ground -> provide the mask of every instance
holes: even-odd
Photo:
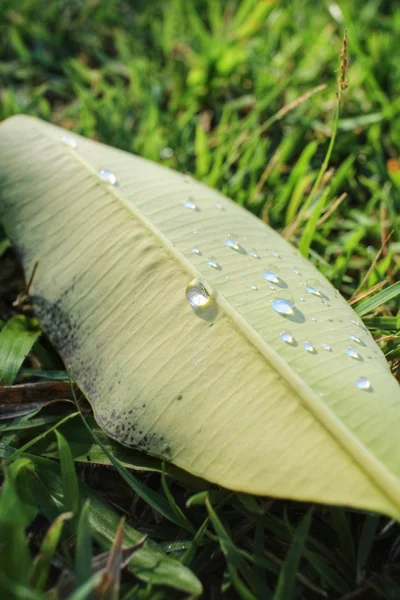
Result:
[[[220,190],[280,231],[306,254],[349,301],[368,295],[375,299],[365,320],[389,360],[394,374],[399,375],[400,342],[396,300],[378,294],[398,280],[400,261],[400,95],[400,10],[391,0],[323,1],[225,0],[114,0],[76,1],[0,0],[0,120],[23,112],[187,173]],[[57,586],[63,598],[69,593],[58,577],[68,572],[70,589],[77,582],[76,598],[89,598],[95,585],[100,598],[159,599],[195,595],[201,579],[204,598],[347,599],[400,598],[399,526],[378,515],[235,494],[213,487],[207,496],[197,482],[176,471],[171,478],[158,474],[163,465],[136,453],[126,454],[108,442],[87,416],[98,443],[94,442],[84,424],[71,426],[73,406],[57,403],[39,412],[2,422],[0,450],[5,462],[19,448],[7,467],[0,502],[0,533],[12,546],[1,546],[0,586],[6,598],[43,598],[44,591]],[[26,306],[12,304],[25,285],[16,258],[4,233],[0,233],[0,317],[2,326],[17,313],[15,336],[22,330],[27,358],[18,373],[8,372],[8,383],[27,384],[26,388],[2,390],[2,417],[12,404],[71,397],[70,384],[63,365]],[[123,572],[120,595],[109,593],[105,579],[90,578],[90,539],[96,556],[109,549],[121,516],[125,516],[130,543],[137,543],[144,533],[168,556],[179,561],[148,570],[140,559]],[[108,565],[109,580],[119,578],[118,544],[111,555],[117,566]],[[156,470],[133,473],[115,463],[115,457],[137,467]],[[340,56],[346,28],[348,32],[348,66]],[[79,515],[63,523],[55,516],[74,509]],[[329,163],[323,168],[331,138],[337,134]],[[339,78],[341,96],[339,121],[335,122]],[[89,496],[97,517],[81,506]],[[161,560],[150,544],[149,562]],[[62,437],[52,432],[63,417]],[[179,564],[189,568],[183,576]],[[323,206],[315,202],[324,194]]]

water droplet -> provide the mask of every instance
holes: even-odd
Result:
[[[269,289],[274,290],[276,290],[275,286],[271,284],[269,285]]]
[[[324,344],[323,342],[322,347],[325,351],[331,352],[332,350],[331,346],[329,344],[325,343]]]
[[[350,340],[358,344],[363,345],[363,343],[360,338],[354,335],[355,334],[350,334],[349,337]]]
[[[279,283],[279,279],[278,270],[276,266],[272,265],[268,266],[270,267],[266,267],[265,271],[263,272],[263,276],[265,280],[271,283]]]
[[[359,322],[354,319],[350,318],[350,322],[355,325],[364,330],[364,331],[368,331],[367,330],[363,324]]]
[[[193,200],[193,199],[189,197],[188,199],[184,201],[183,206],[189,209],[194,211],[198,211],[200,210],[199,208]]]
[[[367,391],[372,390],[372,386],[370,381],[365,377],[360,377],[355,380],[355,385],[361,390]]]
[[[212,300],[212,294],[208,291],[203,282],[197,279],[193,279],[187,286],[186,291],[186,297],[190,305],[195,308],[202,308],[207,306]]]
[[[65,135],[64,134],[61,138],[61,141],[66,145],[67,145],[73,149],[76,149],[77,147],[77,142],[72,137]]]
[[[174,156],[174,152],[172,148],[168,147],[164,147],[160,152],[160,158],[161,160],[165,160],[173,157]]]
[[[225,210],[223,206],[220,202],[217,202],[215,205],[215,207],[219,210]]]
[[[322,301],[324,305],[329,307],[330,306],[328,302],[324,301]]]
[[[363,359],[361,355],[354,349],[350,347],[349,346],[346,350],[346,353],[349,357],[359,361],[362,361]]]
[[[192,233],[194,234],[192,235],[197,235],[200,233],[196,230],[195,229]]]
[[[258,290],[258,287],[254,284],[252,284],[251,287],[252,290]]]
[[[117,183],[117,179],[114,173],[108,170],[104,169],[103,169],[98,172],[98,176],[104,181],[112,185],[116,185]]]
[[[311,321],[316,322],[317,320],[313,315],[311,318]]]
[[[221,267],[214,256],[210,256],[207,261],[208,264],[215,269],[220,270],[221,270]]]
[[[249,251],[248,254],[253,257],[257,259],[260,259],[260,257],[257,252],[253,249]]]
[[[316,279],[311,279],[306,282],[305,286],[305,290],[310,294],[320,297],[321,295],[320,289],[320,284],[318,280]]]
[[[301,275],[300,271],[299,271],[295,266],[292,270],[293,273],[297,275]]]
[[[301,302],[305,302],[305,299],[301,296],[300,295],[299,299]]]
[[[293,345],[294,343],[294,339],[291,333],[286,331],[285,331],[280,334],[280,339],[286,343],[290,345]]]
[[[229,277],[231,276],[227,275],[226,274],[225,279],[229,280],[231,278]]]
[[[272,256],[279,259],[282,257],[275,251],[272,251]]]
[[[243,252],[243,249],[238,242],[238,236],[235,234],[228,234],[228,235],[224,243],[228,247],[234,250],[239,252]]]
[[[287,292],[279,292],[274,299],[269,302],[273,310],[278,313],[285,316],[292,316],[294,313],[294,302],[293,298],[291,294]]]
[[[199,255],[201,255],[201,251],[195,246],[193,246],[192,249],[192,253]]]
[[[307,352],[315,354],[316,352],[315,348],[311,342],[306,341],[305,343],[304,341],[304,348]]]

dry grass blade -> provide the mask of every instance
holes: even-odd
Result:
[[[381,256],[384,253],[388,243],[393,234],[392,230],[384,239],[379,250],[367,272],[356,290],[353,295],[350,301],[350,305],[360,300],[364,297],[367,295],[360,297],[359,292],[363,288],[369,277],[375,267]],[[367,296],[376,291],[375,287],[368,290]]]

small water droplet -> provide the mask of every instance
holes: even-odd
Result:
[[[192,233],[194,234],[192,235],[197,235],[200,233],[196,230],[195,229]]]
[[[197,279],[193,279],[186,287],[186,297],[190,305],[195,308],[203,308],[207,306],[212,300],[212,294],[208,291],[203,282]]]
[[[362,329],[362,330],[367,331],[367,330],[363,324],[359,322],[352,318],[350,318],[350,322],[355,325]]]
[[[317,320],[313,315],[311,318],[311,321],[316,322]]]
[[[290,293],[286,292],[279,292],[274,299],[270,301],[270,305],[274,311],[284,316],[292,316],[294,313],[294,302],[293,297]]]
[[[198,247],[194,246],[192,248],[192,253],[199,255],[201,255],[201,252]]]
[[[172,148],[168,147],[164,147],[160,152],[160,159],[162,160],[166,160],[173,157],[174,156],[174,152]]]
[[[305,299],[301,296],[300,295],[299,299],[301,302],[305,302]]]
[[[199,208],[190,196],[188,199],[184,201],[183,206],[191,210],[199,212],[200,210]]]
[[[219,210],[225,210],[223,206],[220,202],[217,202],[215,205],[215,207]]]
[[[350,340],[358,344],[363,345],[363,343],[361,339],[353,334],[350,334],[349,337]]]
[[[360,389],[361,390],[367,391],[372,390],[372,386],[370,380],[365,377],[360,377],[356,379],[355,382],[356,387]]]
[[[207,261],[209,265],[215,269],[220,270],[221,270],[221,267],[214,256],[210,256]]]
[[[292,270],[293,273],[297,275],[301,275],[300,271],[299,271],[295,266]]]
[[[236,251],[241,252],[243,253],[243,249],[238,242],[238,237],[236,234],[232,233],[233,234],[228,234],[227,237],[224,242],[226,246]]]
[[[254,284],[252,284],[251,287],[252,290],[258,290],[258,287]]]
[[[249,251],[248,254],[253,257],[257,259],[260,259],[260,257],[257,252],[253,249]]]
[[[73,149],[76,149],[77,147],[77,142],[72,137],[65,135],[64,134],[61,138],[61,141],[66,145],[67,145]]]
[[[276,251],[272,251],[272,256],[276,258],[281,259],[281,257]]]
[[[225,279],[229,280],[231,278],[229,277],[231,276],[227,275],[226,274]]]
[[[324,305],[329,307],[330,306],[328,302],[324,301],[322,301]]]
[[[303,346],[306,351],[310,353],[315,354],[316,352],[316,350],[312,343],[308,341],[305,341]]]
[[[290,345],[293,345],[294,343],[294,339],[291,333],[286,331],[285,331],[280,334],[280,339],[286,343]]]
[[[271,284],[269,285],[269,289],[274,290],[276,290],[275,286]]]
[[[321,296],[320,285],[319,281],[316,279],[311,279],[306,282],[305,286],[305,290],[310,294],[320,297]]]
[[[276,266],[275,265],[271,265],[267,267],[263,273],[263,276],[266,281],[273,283],[279,283],[279,279],[278,270]]]
[[[346,349],[346,353],[349,357],[359,361],[361,361],[363,360],[362,356],[353,348],[349,347]]]
[[[322,347],[325,351],[331,352],[332,350],[331,346],[329,344],[325,343],[324,344],[323,342]]]
[[[103,169],[98,172],[98,176],[104,181],[112,185],[116,185],[117,183],[117,179],[114,173],[106,169]]]

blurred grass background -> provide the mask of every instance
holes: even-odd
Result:
[[[136,0],[0,0],[0,120],[21,113],[33,115],[84,135],[188,173],[228,195],[287,236],[307,254],[347,298],[397,282],[400,262],[400,5],[392,0]],[[191,527],[160,517],[158,501],[139,492],[110,469],[101,477],[87,467],[71,428],[62,429],[77,461],[78,476],[141,532],[149,533],[160,549],[191,568],[204,584],[204,598],[344,599],[400,598],[399,528],[385,519],[338,509],[315,509],[311,520],[306,506],[244,497],[215,489],[213,493],[221,523],[202,497],[187,512]],[[46,477],[33,503],[36,508],[26,517],[16,481],[26,467],[15,460],[6,480],[12,504],[0,503],[0,524],[9,520],[10,505],[20,501],[22,529],[2,527],[14,540],[16,549],[27,546],[35,556],[48,525],[58,513],[48,507],[55,493]],[[372,314],[365,320],[384,350],[395,374],[399,372],[400,351],[398,305],[377,301],[369,307]],[[337,139],[320,193],[307,204],[332,134],[340,53],[345,27],[349,38],[348,89],[343,93]],[[22,445],[49,431],[55,416],[31,416],[1,426],[1,451],[4,458]],[[10,305],[23,284],[8,241],[0,236],[0,318],[5,322],[16,310]],[[147,583],[137,582],[135,568],[123,587],[120,598],[157,599],[183,596],[152,576]],[[46,364],[42,380],[63,368],[46,340],[36,342],[16,383],[29,380],[29,367]],[[42,598],[43,588],[18,575],[18,550],[10,572],[2,578],[5,597]],[[87,534],[84,517],[68,531],[54,557],[73,570],[79,569],[71,556],[81,551],[79,540]],[[178,479],[171,484],[179,506],[183,508],[193,489]],[[116,527],[108,532],[108,547],[95,525],[90,529],[96,553],[109,547]],[[158,474],[140,478],[161,496],[166,493]],[[60,474],[66,490],[74,479],[73,463]],[[39,468],[43,446],[32,445],[34,470]],[[60,441],[46,456],[64,456],[68,453]],[[56,581],[54,573],[63,570],[53,564],[46,589]],[[80,487],[77,504],[87,496]],[[98,449],[99,462],[110,462]],[[37,596],[26,596],[29,583]],[[134,455],[129,464],[141,461]],[[28,460],[21,451],[18,460]]]

